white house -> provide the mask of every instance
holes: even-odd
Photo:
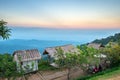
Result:
[[[15,63],[16,61],[17,67],[17,69],[19,72],[22,68],[25,72],[25,73],[34,72],[32,71],[37,71],[38,69],[38,62],[41,58],[41,56],[38,50],[36,49],[33,49],[29,50],[22,50],[16,51],[13,53],[14,59]]]

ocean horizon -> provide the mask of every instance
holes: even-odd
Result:
[[[90,42],[96,39],[106,38],[106,37],[114,35],[115,33],[119,33],[120,31],[120,29],[71,29],[55,28],[44,28],[40,27],[42,28],[36,27],[9,27],[12,29],[10,39],[20,39],[29,40],[33,39],[38,40],[43,40],[58,41],[72,41],[81,42],[83,43]]]
[[[46,28],[38,28],[34,27],[36,28],[19,27],[9,27],[13,30],[10,31],[12,32],[10,38],[11,39],[6,40],[2,40],[1,38],[0,43],[0,53],[8,53],[12,54],[13,52],[17,50],[34,49],[38,49],[42,55],[42,51],[43,52],[45,48],[50,47],[59,46],[68,44],[79,45],[92,42],[92,41],[96,39],[100,39],[105,38],[109,36],[113,36],[115,34],[120,32],[120,29],[62,29]]]

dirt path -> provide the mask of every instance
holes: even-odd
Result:
[[[64,71],[53,71],[52,73],[52,70],[49,74],[49,72],[44,73],[46,72],[42,73],[42,75],[46,80],[66,80],[67,78],[67,70],[62,70]],[[70,76],[72,79],[80,76],[84,75],[83,71],[79,69],[75,70],[72,70]]]
[[[67,80],[67,70],[63,69],[65,70],[60,70],[54,71],[56,70],[50,71],[39,71],[35,73],[31,73],[24,76],[26,77],[22,77],[15,79],[18,80]],[[78,77],[84,75],[83,71],[81,69],[77,69],[75,70],[71,70],[71,74],[70,75],[71,79],[77,78]],[[0,79],[1,80],[7,80],[5,79]]]

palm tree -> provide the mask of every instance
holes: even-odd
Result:
[[[11,29],[10,29],[5,25],[8,23],[2,20],[0,22],[0,38],[1,36],[3,40],[6,39],[8,39],[10,35],[11,31]]]

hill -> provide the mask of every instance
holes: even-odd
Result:
[[[94,43],[103,43],[101,44],[105,45],[111,41],[114,42],[120,42],[120,33],[115,34],[114,36],[110,36],[106,38],[98,39],[97,39],[91,42]]]

